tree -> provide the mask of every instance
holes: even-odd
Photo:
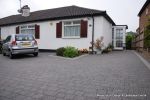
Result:
[[[128,32],[126,38],[126,49],[127,49],[131,50],[132,48],[132,46],[133,34],[130,33],[132,32]]]

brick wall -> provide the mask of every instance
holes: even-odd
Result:
[[[139,48],[143,48],[144,46],[144,40],[143,42],[144,36],[144,29],[147,24],[148,20],[150,17],[150,4],[149,4],[142,13],[139,17],[139,29],[137,33],[138,33],[137,37],[136,38],[137,43],[136,41],[136,47]]]
[[[140,32],[143,31],[145,30],[143,30],[147,22],[150,15],[150,3],[146,8],[141,15],[139,19],[139,22]],[[146,14],[146,12],[147,12],[147,13]]]

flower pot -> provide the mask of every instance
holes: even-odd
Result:
[[[101,50],[97,50],[97,54],[102,54],[102,51]]]
[[[97,54],[102,54],[102,50],[96,48],[95,50]]]

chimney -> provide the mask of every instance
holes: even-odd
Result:
[[[26,5],[22,7],[21,10],[22,16],[26,17],[30,16],[30,7],[29,9],[28,5]]]

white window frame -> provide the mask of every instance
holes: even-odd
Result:
[[[73,39],[72,38],[78,39],[76,38],[80,38],[80,34],[79,32],[79,36],[65,36],[64,34],[64,30],[65,26],[79,26],[81,28],[81,21],[79,20],[69,20],[67,21],[63,21],[62,28],[62,38],[66,39],[64,38],[68,39],[67,38]],[[76,21],[80,21],[80,24],[74,24],[72,23]],[[66,22],[71,22],[71,24],[69,25],[65,25]],[[80,30],[81,30],[82,29],[80,29]]]
[[[25,33],[22,33],[22,30],[34,30],[34,32],[33,36],[35,36],[35,25],[24,25],[20,26],[20,33],[23,34]],[[26,28],[23,28],[24,27]]]

